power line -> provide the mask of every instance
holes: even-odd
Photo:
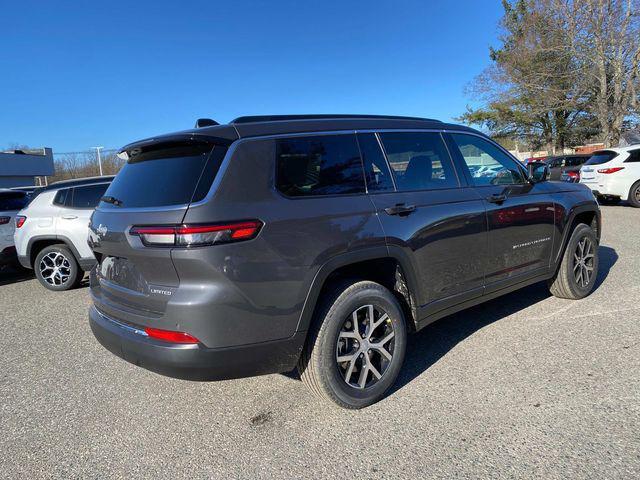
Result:
[[[90,153],[94,154],[94,151],[90,149],[87,149],[89,150],[70,152],[53,152],[53,156],[60,155],[65,155],[82,154],[86,154]],[[111,148],[109,149],[101,149],[102,153],[118,152],[118,148]]]

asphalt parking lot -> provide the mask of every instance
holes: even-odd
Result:
[[[108,353],[94,340],[87,322],[88,288],[59,293],[44,290],[31,275],[0,272],[0,478],[80,477],[299,478],[516,478],[640,478],[640,208],[603,206],[604,227],[598,288],[589,298],[575,302],[553,298],[542,283],[441,320],[412,337],[403,373],[394,391],[384,401],[359,412],[341,410],[310,395],[298,380],[282,374],[216,383],[192,383],[163,377],[133,366]]]

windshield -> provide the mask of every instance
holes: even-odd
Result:
[[[204,143],[177,143],[154,145],[141,149],[134,149],[130,152],[128,161],[123,167],[104,194],[99,208],[109,209],[180,205],[203,199],[212,183],[226,148]],[[210,155],[213,149],[215,154]]]
[[[17,211],[23,209],[27,205],[28,201],[28,197],[25,192],[0,192],[0,211]]]
[[[600,152],[595,152],[585,163],[585,165],[598,165],[606,163],[613,159],[618,153],[611,151],[602,151]]]

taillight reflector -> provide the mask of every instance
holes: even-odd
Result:
[[[187,333],[153,328],[148,327],[143,330],[149,337],[161,340],[172,343],[187,344],[195,344],[200,343],[198,339]]]
[[[139,236],[145,245],[186,247],[212,245],[252,239],[257,236],[263,224],[260,220],[251,220],[238,222],[220,224],[198,225],[154,226],[135,226],[130,230],[130,234]]]
[[[598,169],[597,172],[603,174],[611,174],[619,171],[624,169],[626,167],[611,167],[613,168]]]
[[[4,216],[0,216],[0,225],[8,224],[10,222],[11,218],[12,217]]]
[[[26,216],[16,216],[15,219],[15,224],[16,228],[21,228],[24,224],[27,218]]]

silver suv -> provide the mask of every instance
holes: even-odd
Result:
[[[26,268],[34,269],[36,276],[43,286],[54,291],[67,290],[76,286],[82,281],[85,271],[89,271],[95,263],[95,259],[87,244],[88,226],[90,216],[114,177],[109,176],[57,182],[39,190],[28,205],[16,215],[14,240],[19,263]]]

